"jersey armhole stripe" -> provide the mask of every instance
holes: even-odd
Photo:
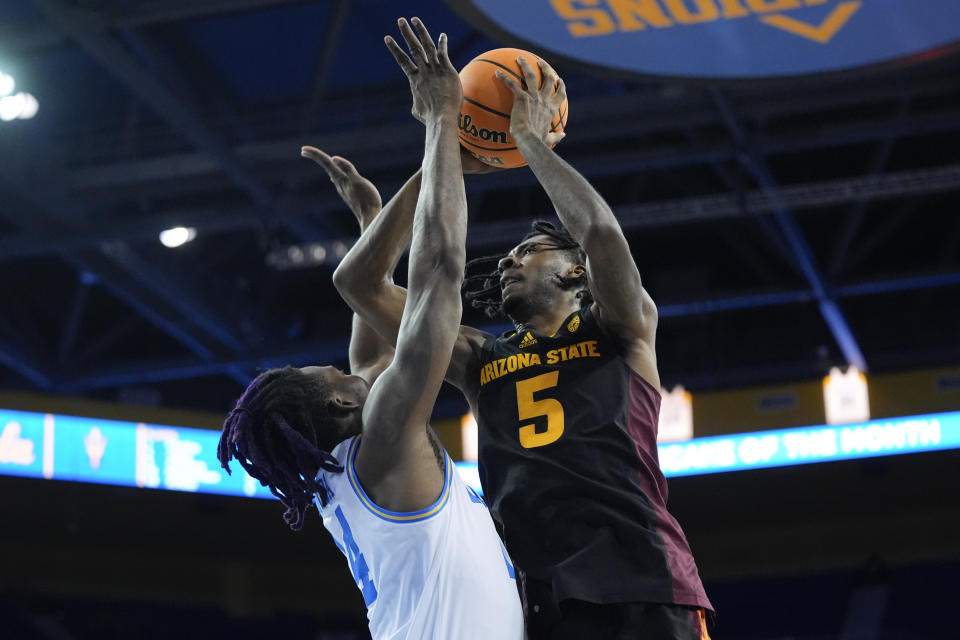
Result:
[[[358,450],[361,437],[357,436],[351,444],[347,457],[346,471],[349,482],[355,493],[366,509],[378,517],[389,522],[408,523],[426,520],[438,514],[448,502],[452,481],[453,465],[449,455],[444,452],[444,484],[440,495],[432,505],[420,510],[409,512],[396,512],[385,509],[375,504],[366,494],[357,477],[355,469],[355,457]]]

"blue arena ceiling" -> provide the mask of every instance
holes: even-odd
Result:
[[[394,28],[398,4],[367,0],[207,0],[101,1],[27,0],[0,4],[0,68],[41,103],[35,119],[0,123],[0,386],[222,410],[238,395],[242,383],[264,366],[345,361],[350,316],[329,284],[338,251],[356,236],[355,225],[318,168],[298,156],[305,142],[351,158],[389,196],[419,164],[422,130],[410,117],[407,84],[381,42]],[[821,376],[833,364],[858,363],[879,371],[958,362],[960,352],[960,60],[948,54],[835,78],[713,85],[609,77],[560,66],[571,97],[570,133],[559,152],[594,182],[621,218],[647,285],[662,309],[658,348],[663,381],[701,389]],[[506,250],[533,217],[551,215],[548,202],[526,169],[468,179],[471,257]],[[421,16],[435,34],[446,30],[457,66],[498,45],[439,1],[402,3],[404,12]],[[324,262],[287,270],[269,259],[293,247],[324,247]],[[166,249],[157,242],[158,232],[175,224],[197,227],[198,239],[178,250]],[[491,327],[491,322],[468,310],[466,322]]]

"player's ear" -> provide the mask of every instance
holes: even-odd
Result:
[[[359,409],[360,405],[356,402],[335,393],[327,402],[327,407],[330,414],[335,417],[344,417]]]
[[[567,273],[567,279],[574,279],[582,277],[586,272],[585,266],[581,264],[575,264],[568,268]]]

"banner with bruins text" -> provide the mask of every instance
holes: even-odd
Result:
[[[472,23],[499,40],[593,65],[639,74],[694,78],[727,79],[806,75],[846,70],[914,56],[949,47],[960,41],[960,0],[448,0],[450,4]]]

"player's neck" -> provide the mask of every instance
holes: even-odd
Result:
[[[528,331],[532,331],[542,335],[553,335],[559,330],[563,323],[569,315],[577,310],[577,307],[562,305],[555,307],[546,309],[523,319],[514,319],[514,324],[518,333]]]

